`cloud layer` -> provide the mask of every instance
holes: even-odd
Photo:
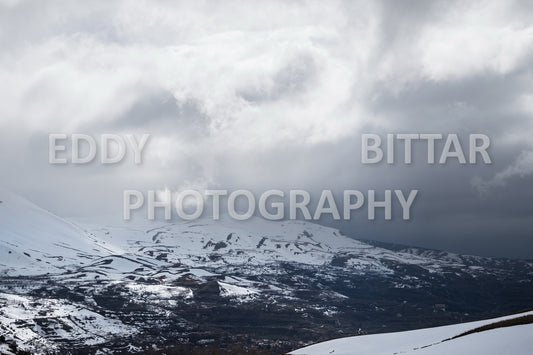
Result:
[[[149,1],[86,2],[56,1],[41,3],[11,0],[0,2],[0,82],[0,144],[3,172],[0,182],[62,215],[93,215],[120,212],[123,188],[153,189],[193,187],[251,188],[260,191],[271,188],[335,189],[421,188],[421,200],[411,222],[371,223],[361,220],[337,226],[353,236],[477,253],[533,257],[531,190],[533,139],[532,100],[533,10],[527,2],[373,2],[291,2],[201,1],[197,2]],[[360,134],[365,133],[483,133],[491,136],[494,165],[466,167],[451,163],[444,167],[429,167],[423,164],[369,167],[360,165]],[[53,167],[48,164],[47,134],[51,132],[101,134],[152,133],[152,138],[142,167],[125,164],[114,166]]]

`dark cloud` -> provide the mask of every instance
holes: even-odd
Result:
[[[529,2],[499,3],[407,1],[359,2],[254,2],[232,1],[222,4],[158,2],[77,3],[61,1],[38,4],[16,1],[0,10],[1,69],[0,138],[2,173],[0,182],[59,214],[64,216],[121,214],[123,189],[246,188],[259,193],[267,189],[310,189],[315,199],[322,189],[332,189],[337,196],[345,189],[421,189],[410,221],[368,221],[362,213],[350,222],[321,221],[356,237],[446,249],[460,252],[533,258],[532,169],[527,167],[533,147],[531,138],[533,102],[531,87],[533,44],[533,12]],[[430,166],[424,163],[425,147],[415,144],[415,164],[403,166],[400,152],[394,165],[365,166],[360,163],[360,135],[367,132],[384,135],[388,133],[459,133],[464,143],[468,133],[485,133],[491,137],[493,164]],[[47,133],[152,133],[144,165],[137,167],[127,163],[111,166],[58,167],[47,164]]]

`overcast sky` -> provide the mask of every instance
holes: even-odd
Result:
[[[323,221],[350,236],[475,254],[533,258],[533,7],[529,1],[460,1],[316,2],[234,1],[42,1],[0,0],[0,165],[0,183],[63,217],[122,214],[122,190],[130,189],[245,188],[255,190],[301,188],[310,191],[356,189],[382,191],[387,188],[420,189],[410,222],[401,220],[368,222],[364,213],[345,223]],[[415,150],[415,164],[365,166],[360,163],[361,133],[457,133],[465,137],[470,133],[483,133],[491,137],[492,166],[454,164],[428,166],[423,160],[425,150]],[[127,161],[119,165],[51,166],[48,162],[48,136],[51,132],[99,134],[151,133],[142,167]]]

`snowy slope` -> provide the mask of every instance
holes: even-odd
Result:
[[[396,265],[400,264],[421,268],[432,273],[438,273],[447,268],[453,268],[462,273],[476,274],[485,272],[488,268],[471,267],[462,256],[453,256],[447,253],[444,259],[438,254],[416,254],[412,250],[394,251],[344,236],[338,230],[303,221],[286,221],[274,222],[256,218],[245,221],[235,221],[227,218],[217,221],[206,218],[201,220],[163,224],[126,224],[112,226],[90,225],[83,225],[84,229],[102,245],[112,246],[124,251],[124,253],[153,259],[170,264],[179,264],[195,268],[215,268],[242,267],[260,272],[263,267],[279,262],[316,266],[330,265],[343,267],[359,274],[374,273],[384,275],[394,274]]]
[[[262,267],[281,262],[317,266],[330,265],[344,267],[359,274],[374,273],[385,275],[393,274],[398,264],[415,266],[436,274],[449,267],[472,274],[484,272],[483,268],[469,267],[464,258],[459,256],[417,253],[411,250],[394,251],[346,237],[337,230],[311,223],[299,221],[270,222],[256,217],[246,221],[237,221],[226,218],[216,222],[208,218],[193,221],[170,223],[151,222],[133,223],[123,222],[113,226],[75,223],[64,220],[12,193],[0,189],[0,273],[12,275],[34,275],[60,271],[68,266],[90,268],[84,271],[104,270],[106,274],[114,273],[113,279],[120,279],[122,274],[128,273],[141,267],[154,270],[166,266],[178,264],[194,268],[214,268],[243,267],[260,272]]]
[[[497,261],[467,258],[449,253],[420,252],[414,249],[395,251],[346,237],[337,230],[311,223],[299,221],[270,222],[256,217],[246,221],[237,221],[226,218],[216,222],[208,218],[193,221],[167,223],[144,221],[132,223],[122,221],[116,225],[91,224],[66,221],[12,193],[0,189],[0,273],[13,276],[71,272],[70,277],[79,277],[80,281],[89,279],[112,280],[135,280],[155,277],[175,280],[187,274],[202,280],[213,272],[220,274],[243,272],[249,276],[268,273],[285,272],[278,266],[282,263],[298,264],[302,267],[339,267],[353,274],[365,275],[372,274],[387,276],[396,275],[395,288],[414,288],[423,286],[432,277],[426,276],[426,281],[420,279],[420,273],[440,274],[451,273],[459,277],[466,274],[473,276],[491,272],[491,262],[498,266]],[[234,286],[247,286],[243,280]],[[484,262],[480,268],[478,262]],[[504,272],[501,277],[508,277]],[[523,265],[530,269],[531,265]]]
[[[228,220],[215,221],[208,219],[204,219],[192,222],[181,222],[153,227],[140,230],[133,227],[100,227],[93,229],[89,226],[85,227],[97,238],[117,246],[131,253],[153,257],[157,256],[172,263],[181,263],[191,266],[203,266],[208,262],[210,266],[237,265],[262,265],[275,262],[296,262],[311,265],[321,265],[329,263],[337,253],[354,253],[360,257],[358,261],[351,261],[354,265],[364,269],[372,269],[387,272],[387,268],[374,260],[383,256],[392,259],[398,259],[398,254],[341,235],[338,230],[310,223],[297,221],[271,222],[256,218],[244,222]],[[428,263],[429,259],[405,253],[408,262]],[[209,255],[218,257],[208,259]]]
[[[96,256],[105,254],[106,250],[100,246],[80,229],[73,224],[35,205],[16,194],[0,189],[0,272],[9,274],[24,275],[43,274],[49,272],[57,272],[69,265],[80,265],[88,262]]]
[[[144,221],[90,224],[86,222],[64,220],[14,194],[0,190],[0,334],[5,333],[23,349],[49,351],[74,347],[97,349],[101,343],[124,352],[132,344],[143,347],[175,338],[177,328],[184,334],[181,340],[185,343],[214,339],[234,328],[234,334],[256,333],[258,318],[269,322],[267,334],[261,335],[261,345],[266,337],[278,343],[280,353],[299,347],[296,341],[309,342],[351,332],[354,326],[352,319],[371,319],[361,325],[364,331],[377,332],[390,323],[390,329],[402,329],[399,316],[407,324],[446,324],[468,310],[507,304],[505,289],[509,286],[513,304],[530,305],[532,262],[484,258],[411,248],[396,249],[348,238],[335,229],[300,221],[271,222],[256,218],[241,222],[225,218],[217,222],[207,218],[194,221],[169,223]],[[439,343],[426,349],[446,349],[487,335],[477,334],[440,345],[441,339],[455,335],[462,329],[451,327],[438,331],[427,329],[423,331],[391,334],[385,343],[379,336],[356,337],[357,346],[364,354],[410,351],[414,348]],[[434,312],[435,302],[456,305],[448,311]],[[319,349],[313,353],[343,352],[342,339],[339,349]],[[231,333],[224,341],[232,345],[235,339]],[[523,291],[519,298],[514,291],[518,288]],[[294,335],[286,340],[287,329]],[[494,330],[503,335],[508,329]],[[353,353],[351,343],[347,353]],[[492,315],[481,315],[470,320]]]
[[[125,325],[117,319],[103,316],[86,308],[85,306],[58,299],[40,299],[32,297],[0,293],[0,333],[5,334],[10,338],[15,339],[22,345],[31,344],[29,348],[36,349],[45,348],[49,350],[57,351],[57,345],[53,340],[69,341],[86,344],[97,344],[105,342],[110,336],[123,336],[134,334],[137,330],[133,327]]]
[[[533,311],[515,315],[474,322],[402,332],[359,336],[337,339],[316,344],[295,351],[290,354],[311,355],[316,354],[355,355],[360,354],[375,355],[409,354],[418,355],[465,354],[481,354],[490,355],[511,354],[522,355],[531,354],[531,336],[533,332],[533,324],[519,325],[489,330],[464,336],[454,339],[446,340],[478,327],[504,320],[516,318],[528,315],[533,315]]]

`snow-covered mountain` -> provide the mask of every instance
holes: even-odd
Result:
[[[284,262],[315,266],[332,265],[344,266],[356,272],[373,272],[387,274],[395,272],[389,267],[389,262],[398,262],[422,267],[435,272],[446,266],[455,266],[461,264],[456,260],[443,262],[434,258],[416,255],[411,253],[395,252],[346,237],[337,230],[306,222],[295,221],[277,222],[269,222],[257,218],[244,222],[238,222],[230,220],[214,221],[208,219],[191,222],[174,223],[156,227],[151,226],[141,229],[130,227],[95,227],[85,226],[87,233],[102,244],[112,245],[114,250],[122,250],[123,254],[157,260],[157,264],[180,265],[195,268],[209,267],[222,269],[237,268],[261,271],[263,267]]]
[[[89,263],[97,257],[108,254],[109,250],[101,247],[77,226],[37,206],[23,198],[11,192],[0,189],[0,272],[16,275],[37,274],[44,274],[50,272],[60,272],[70,265],[77,266]]]
[[[533,332],[533,310],[507,316],[480,321],[402,332],[357,336],[337,339],[316,344],[291,352],[295,355],[320,355],[324,354],[347,355],[386,355],[401,354],[424,355],[444,355],[453,354],[464,355],[473,354],[496,355],[506,354],[521,355],[531,355],[531,336]]]
[[[295,263],[312,266],[334,266],[346,268],[355,273],[392,275],[399,266],[416,267],[431,273],[443,272],[451,268],[461,273],[477,274],[491,272],[490,265],[498,265],[499,260],[412,248],[392,250],[343,236],[338,230],[307,222],[297,221],[272,222],[256,218],[246,221],[237,221],[226,219],[215,221],[207,218],[190,222],[129,224],[124,222],[114,226],[85,224],[67,221],[10,192],[0,189],[0,271],[12,275],[31,275],[78,270],[97,272],[101,274],[127,273],[142,268],[154,270],[182,265],[191,268],[202,268],[206,267],[224,270],[237,268],[261,271],[263,267],[283,263]],[[483,268],[475,265],[489,261]]]
[[[426,326],[447,324],[501,314],[530,306],[533,289],[533,264],[528,261],[485,258],[414,248],[390,246],[356,240],[343,235],[338,230],[300,221],[269,222],[258,218],[243,222],[224,219],[217,221],[206,219],[192,222],[95,224],[64,220],[12,193],[0,190],[0,335],[5,334],[7,339],[35,352],[90,353],[103,350],[142,353],[152,348],[181,350],[183,346],[217,346],[223,348],[236,344],[255,349],[270,349],[274,353],[286,352],[307,343],[353,334],[403,330],[415,325]]]

